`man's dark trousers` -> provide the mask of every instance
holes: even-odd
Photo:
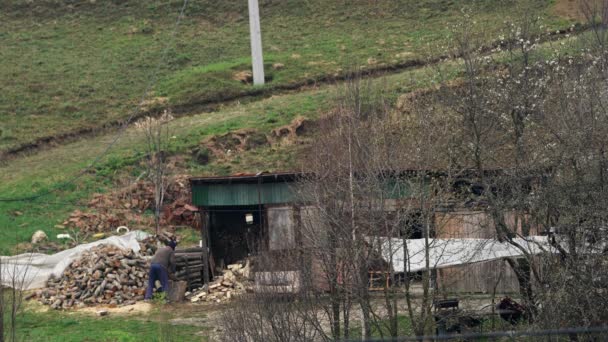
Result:
[[[145,296],[145,299],[152,299],[153,291],[155,287],[155,281],[159,280],[161,284],[161,291],[168,291],[169,281],[168,273],[166,269],[162,265],[158,264],[151,264],[150,269],[148,285]]]

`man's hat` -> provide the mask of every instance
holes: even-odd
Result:
[[[172,239],[167,242],[167,246],[171,247],[174,251],[177,245],[177,241],[173,239]]]

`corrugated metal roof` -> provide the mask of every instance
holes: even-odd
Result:
[[[284,182],[282,183],[263,183],[259,184],[255,183],[245,184],[241,183],[231,184],[199,184],[193,183],[192,187],[193,199],[193,204],[200,206],[239,206],[263,204],[271,204],[290,203],[296,199],[289,183]]]
[[[191,185],[210,184],[219,184],[217,183],[225,184],[248,183],[256,183],[289,182],[293,182],[299,177],[305,176],[306,174],[289,172],[280,172],[276,173],[270,173],[248,174],[240,174],[229,176],[199,177],[194,177],[190,178]]]
[[[276,204],[293,202],[295,197],[291,187],[296,180],[304,174],[289,172],[282,172],[279,173],[240,174],[231,176],[215,177],[200,177],[190,178],[193,197],[193,204],[200,206],[239,206],[265,204]]]
[[[309,174],[286,172],[274,173],[244,174],[222,177],[199,177],[190,179],[193,197],[193,204],[200,206],[239,206],[265,204],[277,204],[294,202],[297,198],[293,189],[295,183],[300,177],[312,176]],[[388,199],[401,199],[411,197],[420,192],[429,194],[432,178],[445,176],[445,172],[437,171],[404,170],[396,172],[388,172],[383,175],[387,180],[383,187]],[[414,182],[407,181],[412,177],[423,177]],[[494,170],[489,173],[500,173],[505,171]],[[461,178],[467,174],[460,174]]]

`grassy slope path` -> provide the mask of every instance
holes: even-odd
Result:
[[[32,202],[18,202],[0,203],[0,254],[11,252],[15,245],[27,241],[34,230],[45,229],[52,236],[61,231],[54,226],[63,221],[71,210],[81,207],[83,202],[93,193],[111,190],[115,186],[117,177],[131,176],[135,178],[141,171],[135,164],[144,154],[143,133],[130,127],[112,151],[100,163],[77,182],[66,187],[60,191]],[[202,140],[214,134],[220,134],[244,128],[256,128],[264,133],[269,133],[271,129],[289,123],[296,115],[314,118],[330,107],[337,88],[330,84],[241,104],[237,102],[223,106],[216,111],[176,119],[171,123],[172,139],[172,151],[186,154]],[[0,197],[25,196],[43,191],[65,180],[88,165],[114,137],[115,131],[49,148],[37,154],[18,157],[0,167]],[[185,170],[195,174],[225,174],[243,171],[276,170],[298,167],[297,145],[259,148],[223,161],[215,161],[203,167],[188,161]],[[402,71],[376,81],[383,84],[393,94],[402,93],[431,85],[437,75],[429,66]],[[454,62],[443,64],[444,77],[451,78],[458,76]],[[65,123],[71,123],[70,119],[65,119]]]
[[[315,86],[302,91],[273,96],[243,104],[237,102],[222,107],[215,111],[177,118],[170,123],[170,153],[185,156],[181,171],[199,175],[214,175],[265,170],[297,169],[303,161],[298,158],[299,144],[261,147],[220,160],[213,160],[207,165],[198,165],[189,158],[191,151],[207,138],[241,129],[255,129],[264,134],[269,134],[273,128],[285,125],[298,116],[314,119],[332,107],[341,85]],[[56,192],[31,202],[0,202],[0,254],[10,252],[15,245],[27,241],[35,229],[43,229],[52,235],[61,231],[54,226],[63,221],[71,210],[82,207],[92,193],[109,191],[117,186],[116,179],[135,178],[143,171],[137,164],[145,154],[145,133],[130,125],[112,150],[80,179]],[[64,144],[33,154],[16,158],[0,167],[0,197],[22,197],[42,192],[65,181],[88,166],[116,136],[116,131]],[[384,88],[386,95],[394,99],[401,94],[428,87],[439,81],[458,78],[461,67],[460,61],[447,61],[436,65],[410,69],[383,77],[371,78],[372,83]],[[570,46],[576,47],[577,37],[570,37],[558,43],[548,42],[542,45],[538,56],[543,59],[556,47],[568,50]],[[500,63],[505,54],[492,54],[493,61]],[[436,67],[443,71],[438,74]],[[571,42],[562,46],[563,42]]]
[[[91,193],[106,191],[114,186],[117,177],[126,177],[132,171],[134,179],[140,171],[135,164],[145,154],[144,133],[133,127],[129,127],[109,154],[102,159],[99,164],[77,182],[66,187],[61,191],[31,202],[0,202],[0,254],[8,252],[14,245],[28,240],[34,230],[43,229],[52,235],[62,231],[53,227],[65,219],[70,211],[80,207],[73,202],[84,203]],[[178,118],[171,122],[171,151],[188,155],[190,150],[207,137],[245,128],[254,128],[267,135],[274,128],[287,124],[297,116],[313,118],[330,108],[339,86],[325,85],[300,92],[276,96],[245,104],[234,103],[213,112]],[[13,159],[10,163],[0,167],[0,197],[18,197],[37,193],[64,181],[87,166],[103,151],[105,147],[115,136],[115,132],[65,144],[34,154]],[[185,166],[186,171],[196,174],[225,174],[241,171],[275,170],[299,167],[296,156],[298,145],[278,147],[263,147],[233,158],[201,166],[189,161]],[[394,94],[429,86],[435,79],[434,69],[420,68],[376,80]],[[445,67],[449,77],[454,77],[456,68],[449,62]]]
[[[115,1],[70,1],[42,0],[38,1],[6,0],[0,13],[0,89],[0,152],[14,149],[44,138],[94,130],[125,118],[143,92],[147,77],[155,67],[162,49],[166,44],[181,1],[141,0]],[[353,66],[377,68],[424,59],[428,54],[429,46],[441,46],[450,41],[450,26],[461,20],[463,7],[471,3],[464,0],[389,0],[385,1],[265,0],[261,2],[264,52],[271,81],[262,89],[267,90],[338,75]],[[233,78],[234,74],[249,69],[248,23],[245,1],[192,0],[176,40],[172,44],[161,68],[153,96],[168,97],[170,103],[176,107],[215,101],[251,93],[253,88]],[[503,19],[515,13],[513,3],[504,1],[480,0],[470,11],[480,25],[484,25],[489,40],[502,25]],[[552,14],[553,1],[531,0],[532,6],[544,14],[548,27],[564,27],[568,22]],[[271,67],[276,63],[284,65],[279,70]]]

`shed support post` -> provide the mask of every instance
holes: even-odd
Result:
[[[208,286],[210,281],[209,274],[209,237],[208,232],[210,227],[209,222],[209,213],[204,210],[200,210],[201,230],[201,243],[203,251],[202,255],[203,261],[202,259],[203,265],[203,284]]]

